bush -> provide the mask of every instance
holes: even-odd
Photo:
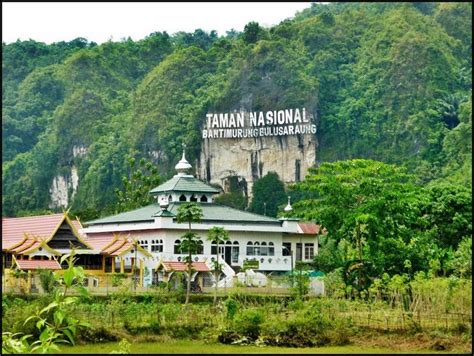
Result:
[[[120,335],[118,335],[114,332],[109,331],[106,327],[101,326],[99,327],[87,328],[77,335],[78,337],[78,341],[86,343],[97,343],[106,342],[117,341],[121,339]]]
[[[321,311],[321,301],[317,300],[308,303],[298,303],[299,307],[295,313],[285,316],[280,314],[276,314],[262,325],[260,341],[268,345],[294,347],[303,347],[320,346],[328,344],[343,345],[349,341],[349,330],[347,322],[338,319],[332,320]]]
[[[230,320],[233,320],[238,308],[238,303],[234,299],[228,298],[224,303],[225,306],[227,311],[226,318]]]
[[[149,325],[140,325],[132,324],[127,319],[124,323],[124,329],[132,335],[136,335],[144,333],[160,334],[162,330],[162,326],[160,322],[156,320],[152,320]]]
[[[256,340],[259,336],[263,319],[263,314],[259,310],[251,309],[247,309],[240,313],[235,317],[234,324],[234,328],[236,332],[252,340]]]
[[[53,292],[55,288],[56,279],[54,274],[51,270],[41,269],[40,269],[38,274],[39,276],[41,286],[44,292],[48,294]]]
[[[112,286],[114,287],[121,286],[123,282],[123,280],[127,278],[127,274],[125,273],[114,273],[112,279]]]

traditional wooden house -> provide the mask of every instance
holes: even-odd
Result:
[[[66,266],[67,260],[61,266],[58,261],[62,255],[71,253],[74,248],[76,265],[84,268],[87,276],[94,276],[98,282],[96,286],[100,285],[100,281],[106,281],[105,274],[116,272],[131,273],[134,267],[140,270],[137,278],[138,286],[142,286],[143,276],[143,260],[152,256],[149,252],[140,247],[138,243],[129,237],[118,234],[107,234],[102,238],[94,239],[91,243],[87,237],[79,232],[82,227],[80,221],[70,219],[66,213],[16,218],[2,218],[2,273],[4,285],[8,285],[6,278],[12,270],[23,271],[27,273],[27,290],[32,287],[31,278],[32,272],[41,269],[58,270],[61,274],[61,269]]]

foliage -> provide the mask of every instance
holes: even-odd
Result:
[[[226,318],[230,320],[233,320],[237,312],[239,306],[237,301],[231,298],[228,298],[224,303],[227,310],[226,314]]]
[[[406,273],[413,276],[415,272],[431,270],[434,275],[449,273],[450,260],[462,237],[472,233],[472,198],[467,188],[443,183],[432,184],[426,187],[416,185],[416,176],[408,174],[405,168],[374,161],[358,159],[331,163],[324,163],[318,168],[311,169],[304,181],[293,186],[296,191],[311,192],[294,204],[292,214],[317,223],[327,230],[327,236],[321,237],[321,253],[315,257],[315,264],[326,273],[342,267],[345,282],[359,292],[369,287],[373,279],[385,272],[391,275]]]
[[[138,167],[136,167],[136,161],[134,158],[130,158],[130,172],[129,177],[123,177],[122,179],[124,190],[122,191],[116,188],[117,201],[115,208],[115,213],[118,213],[128,211],[142,207],[151,203],[153,198],[149,193],[151,190],[160,184],[160,180],[157,169],[152,162],[147,162],[143,157],[139,161]]]
[[[228,193],[224,193],[217,196],[214,200],[215,203],[241,210],[242,210],[246,209],[248,201],[246,200],[248,200],[245,195],[240,192],[230,192]]]
[[[250,340],[256,340],[260,334],[261,326],[264,320],[262,312],[258,310],[250,309],[246,309],[236,315],[233,324],[236,331],[240,334],[246,337]]]
[[[115,351],[110,352],[110,354],[130,354],[131,352],[131,343],[126,340],[128,339],[122,339],[119,344],[119,350],[117,351],[113,350]]]
[[[45,293],[51,293],[54,291],[55,285],[56,280],[54,274],[51,270],[44,269],[40,269],[38,272],[39,277],[42,288]]]
[[[219,261],[220,250],[220,246],[230,239],[229,234],[223,227],[215,226],[208,231],[208,240],[216,244],[216,259],[214,262],[215,284],[214,305],[217,303],[217,293],[219,278],[221,273],[222,267]]]
[[[455,272],[455,273],[460,275],[460,277],[467,277],[472,276],[472,236],[466,236],[459,244],[457,250],[455,251],[453,259],[450,261],[451,267]]]
[[[290,277],[291,279],[291,290],[292,294],[298,298],[302,298],[309,293],[310,285],[310,278],[308,273],[309,267],[307,264],[297,260],[296,264],[295,269]]]
[[[61,258],[61,263],[67,259],[68,267],[64,272],[63,277],[59,281],[60,287],[55,291],[53,299],[46,307],[42,309],[35,315],[29,317],[24,322],[25,325],[31,320],[37,320],[36,327],[40,332],[39,339],[30,343],[28,340],[32,335],[25,335],[18,339],[19,334],[13,334],[9,332],[2,333],[2,353],[46,353],[59,351],[58,343],[70,343],[74,345],[74,339],[78,328],[85,327],[89,327],[89,324],[80,321],[70,316],[66,311],[67,306],[77,302],[78,297],[67,297],[68,290],[75,289],[79,291],[82,295],[87,295],[87,292],[82,285],[84,274],[82,267],[74,267],[74,251],[69,255],[63,255]]]
[[[253,198],[249,209],[253,212],[273,217],[277,216],[279,206],[286,202],[287,197],[285,192],[285,188],[283,183],[276,172],[268,172],[265,176],[259,179],[253,184],[252,190]]]
[[[189,297],[191,289],[192,263],[192,255],[197,253],[201,241],[196,233],[192,232],[191,227],[191,223],[196,222],[200,222],[203,216],[202,208],[197,203],[184,203],[178,207],[177,214],[177,223],[188,223],[188,231],[181,237],[180,248],[181,252],[185,252],[188,254],[185,259],[187,266],[187,274],[186,305],[189,301]]]
[[[312,4],[295,16],[267,29],[255,22],[248,23],[241,34],[231,30],[224,36],[198,29],[190,33],[178,32],[171,36],[165,32],[154,32],[139,42],[129,39],[98,45],[83,38],[48,45],[31,40],[2,45],[2,157],[3,213],[9,217],[51,206],[50,190],[53,179],[60,175],[71,184],[73,168],[77,171],[79,185],[76,192],[68,191],[68,203],[76,211],[110,213],[103,209],[116,204],[115,189],[123,189],[122,177],[130,170],[126,155],[153,161],[165,179],[174,173],[173,166],[179,158],[181,143],[188,144],[190,160],[198,159],[201,142],[199,134],[206,112],[227,112],[235,109],[262,110],[304,106],[313,113],[317,124],[318,162],[329,162],[357,157],[401,164],[420,175],[423,183],[439,179],[472,187],[472,78],[472,3],[433,3],[350,3]],[[229,204],[243,205],[242,197],[236,195],[226,198]],[[263,167],[254,167],[256,180]]]
[[[124,280],[129,276],[125,273],[121,273],[117,272],[112,275],[112,286],[115,287],[122,285],[123,281]]]

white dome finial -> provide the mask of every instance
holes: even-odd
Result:
[[[288,212],[293,210],[293,208],[291,206],[291,198],[292,197],[288,196],[288,204],[284,209],[285,212]]]
[[[186,146],[183,142],[182,147],[183,145],[183,151],[182,158],[175,167],[178,173],[178,175],[186,175],[187,171],[192,168],[192,167],[186,159],[185,156],[185,148]]]

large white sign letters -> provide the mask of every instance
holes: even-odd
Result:
[[[202,132],[202,138],[248,138],[272,136],[281,136],[303,134],[316,134],[316,125],[312,123],[310,117],[307,113],[305,108],[296,108],[294,109],[275,110],[266,112],[260,111],[249,112],[239,111],[224,113],[210,113],[206,114],[206,119],[204,128]]]

